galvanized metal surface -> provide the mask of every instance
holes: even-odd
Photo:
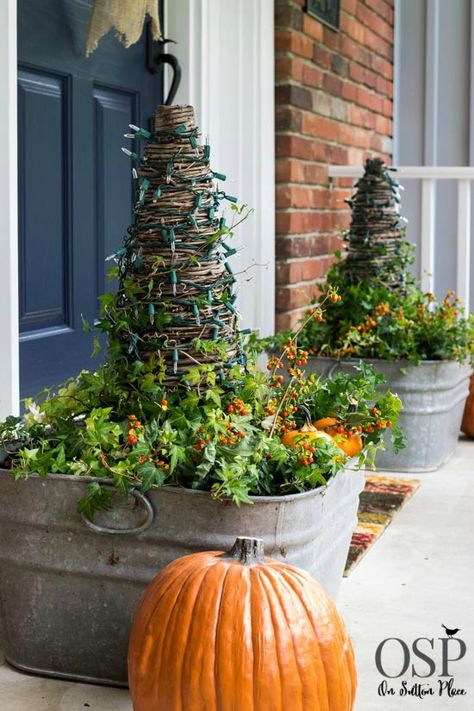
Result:
[[[376,463],[378,468],[390,471],[417,472],[436,470],[450,458],[454,452],[459,435],[463,410],[468,391],[471,367],[452,361],[424,361],[415,366],[405,361],[385,361],[365,358],[365,362],[371,363],[377,371],[385,375],[387,386],[402,399],[403,407],[399,423],[407,438],[407,447],[396,454],[392,451],[388,433],[385,437],[385,450],[377,454]],[[341,361],[329,358],[311,358],[308,363],[307,372],[316,372],[327,376],[340,370],[350,373],[359,361],[347,359]]]
[[[77,504],[90,480],[56,474],[43,478],[32,474],[27,481],[15,481],[9,472],[0,469],[0,605],[5,629],[7,661],[22,669],[48,675],[120,685],[127,684],[126,654],[131,623],[144,589],[162,567],[179,556],[202,550],[229,549],[238,534],[265,539],[267,554],[305,569],[317,578],[332,596],[337,594],[357,513],[359,491],[363,489],[363,473],[350,470],[342,471],[324,488],[300,494],[281,497],[255,497],[253,505],[236,506],[230,502],[216,502],[206,493],[174,488],[148,492],[146,506],[140,498],[114,496],[112,511],[98,513],[94,523],[115,532],[105,533],[92,530],[77,512]],[[143,532],[117,535],[116,530],[137,529]],[[153,521],[149,521],[149,503],[154,511]]]

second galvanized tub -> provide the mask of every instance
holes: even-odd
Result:
[[[16,481],[9,472],[0,469],[0,604],[5,632],[7,661],[21,669],[41,674],[121,685],[127,682],[126,654],[131,623],[144,589],[161,568],[177,557],[201,550],[229,549],[238,534],[263,538],[267,554],[305,569],[317,578],[331,595],[336,595],[341,581],[352,532],[355,526],[359,494],[363,486],[363,473],[351,470],[342,471],[323,488],[300,494],[277,497],[254,497],[254,504],[237,507],[232,502],[216,502],[206,493],[173,488],[148,492],[146,497],[135,491],[129,500],[114,497],[112,510],[97,514],[93,529],[77,512],[77,504],[90,480],[56,474],[43,478],[33,474],[25,481]]]
[[[403,404],[399,423],[407,438],[407,447],[395,455],[387,438],[385,450],[378,452],[376,459],[377,467],[388,471],[419,472],[436,470],[453,455],[459,435],[463,410],[468,391],[471,366],[460,364],[454,361],[423,361],[415,366],[406,361],[388,361],[372,359],[363,359],[385,376],[387,387],[399,396]],[[329,358],[310,358],[306,372],[316,372],[328,376],[338,370],[351,373],[358,360],[337,360]]]

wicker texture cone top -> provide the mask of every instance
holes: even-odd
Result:
[[[120,287],[116,301],[123,316],[119,325],[119,338],[128,357],[144,360],[154,357],[159,367],[166,367],[165,384],[176,384],[188,368],[199,363],[212,363],[220,367],[222,379],[225,368],[243,357],[239,354],[234,285],[235,279],[227,259],[234,251],[224,241],[224,221],[217,214],[221,199],[236,200],[216,187],[216,178],[226,179],[209,168],[210,146],[200,144],[192,106],[159,106],[156,111],[154,131],[151,135],[140,129],[136,136],[149,138],[138,173],[137,200],[129,236],[120,252]],[[216,341],[226,345],[225,354],[210,351],[205,354],[197,348],[195,339]]]
[[[394,260],[400,252],[406,231],[406,220],[400,216],[399,184],[392,177],[381,159],[373,158],[366,161],[365,172],[356,184],[354,196],[347,202],[351,205],[352,218],[349,230],[345,236],[347,244],[346,272],[356,281],[377,279],[390,288],[403,289],[405,284],[405,269],[401,264],[398,269],[393,266]]]

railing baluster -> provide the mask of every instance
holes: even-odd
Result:
[[[464,305],[466,312],[469,312],[470,270],[470,245],[471,223],[471,185],[470,181],[466,179],[458,180],[458,204],[457,227],[457,273],[456,290]]]
[[[434,292],[434,263],[435,241],[435,181],[431,178],[424,179],[422,181],[421,214],[421,230],[420,261],[421,273],[420,275],[421,287],[424,291],[430,292]]]

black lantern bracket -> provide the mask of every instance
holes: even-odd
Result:
[[[151,28],[148,24],[147,59],[147,68],[152,74],[156,74],[163,66],[167,64],[171,67],[173,74],[170,88],[164,104],[169,105],[173,103],[175,97],[181,81],[182,72],[180,64],[176,56],[168,52],[164,52],[164,48],[166,44],[172,43],[177,44],[174,40],[168,39],[154,40],[151,33]]]

